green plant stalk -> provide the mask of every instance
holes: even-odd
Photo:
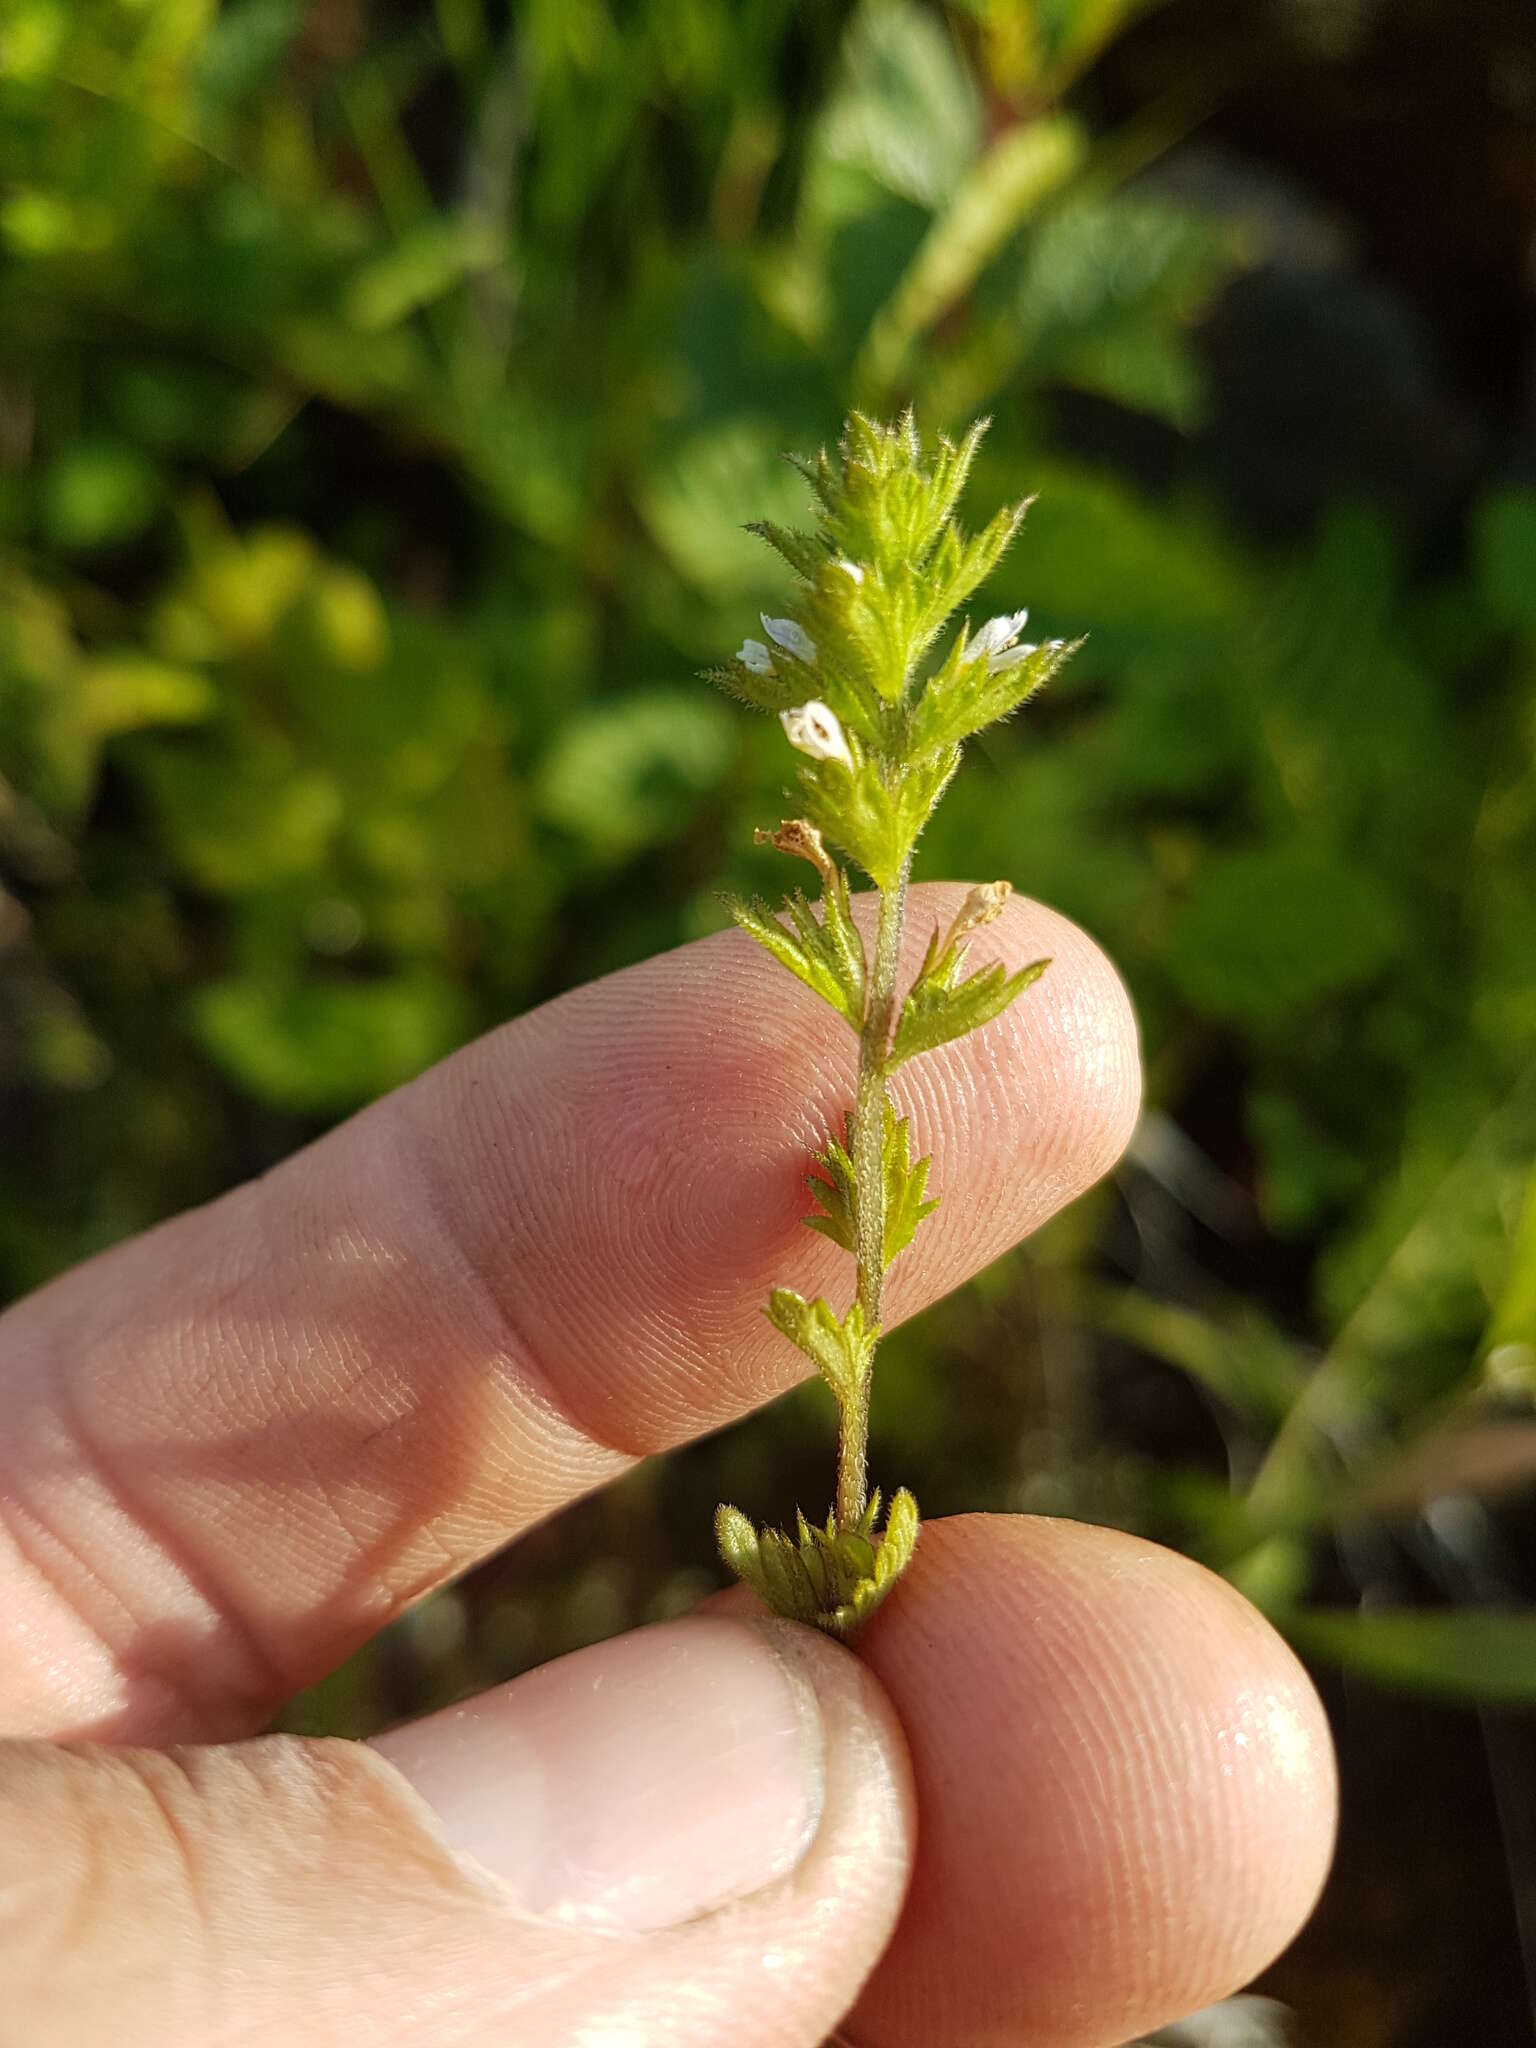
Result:
[[[712,679],[749,705],[775,715],[799,761],[793,813],[756,838],[817,869],[820,904],[795,888],[778,916],[757,899],[725,898],[733,921],[839,1017],[859,1042],[854,1100],[813,1156],[806,1183],[817,1211],[802,1220],[854,1259],[856,1296],[844,1313],[787,1285],[770,1289],[767,1318],[812,1364],[835,1398],[839,1420],[835,1495],[824,1526],[797,1510],[793,1532],[758,1525],[730,1502],[717,1508],[714,1531],[723,1562],[775,1612],[846,1638],[876,1610],[910,1563],[920,1532],[919,1508],[909,1489],[869,1491],[868,1438],[873,1359],[879,1341],[884,1275],[941,1200],[927,1191],[932,1158],[912,1158],[910,1126],[887,1097],[892,1069],[990,1024],[1050,965],[1039,959],[1010,972],[1001,961],[967,970],[971,938],[1002,915],[1011,887],[1001,879],[973,885],[946,929],[936,924],[915,978],[898,999],[897,983],[912,851],[972,736],[1016,712],[1073,652],[1068,642],[1022,643],[1025,610],[957,622],[942,653],[936,641],[994,567],[1018,529],[1030,501],[1003,506],[974,534],[959,526],[955,509],[985,424],[926,453],[910,412],[889,426],[853,413],[835,454],[795,461],[810,487],[817,518],[813,533],[760,521],[754,528],[794,574],[784,616],[761,615],[765,640],[751,636]],[[874,883],[872,943],[854,923],[843,857]]]
[[[887,1098],[886,1075],[895,1002],[895,984],[903,931],[910,857],[890,888],[880,892],[869,1006],[860,1037],[860,1059],[855,1109],[856,1267],[858,1300],[871,1333],[879,1332],[884,1267],[885,1211],[883,1140]],[[857,1526],[867,1506],[867,1454],[873,1349],[852,1398],[841,1407],[836,1503],[837,1522],[842,1529]]]

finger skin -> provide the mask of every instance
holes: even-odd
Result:
[[[805,1362],[760,1314],[771,1283],[846,1297],[847,1255],[803,1229],[806,1160],[851,1100],[856,1042],[844,1024],[740,933],[728,933],[577,991],[479,1042],[266,1177],[67,1276],[0,1318],[0,1729],[140,1741],[245,1733],[419,1594],[629,1463],[733,1418],[801,1377]],[[912,1313],[997,1255],[1106,1171],[1129,1137],[1139,1097],[1134,1020],[1113,968],[1085,935],[1047,909],[1017,900],[976,942],[975,962],[1053,957],[1046,977],[982,1032],[901,1069],[895,1089],[945,1202],[891,1276],[890,1318]],[[905,972],[961,890],[915,890]]]
[[[1337,1787],[1326,1719],[1301,1665],[1267,1623],[1229,1586],[1186,1558],[1114,1531],[1034,1518],[969,1516],[925,1526],[912,1568],[860,1640],[859,1653],[886,1686],[908,1736],[920,1813],[918,1862],[898,1933],[844,2032],[860,2048],[1110,2048],[1212,2003],[1253,1978],[1296,1933],[1316,1901],[1332,1852]]]
[[[509,2048],[720,2048],[820,2048],[892,1932],[910,1866],[913,1820],[902,1734],[878,1685],[847,1651],[807,1632],[797,1651],[820,1703],[825,1739],[825,1791],[820,1823],[798,1867],[760,1892],[678,1926],[634,1936],[521,1917],[491,1877],[456,1860],[402,1777],[367,1745],[282,1737],[168,1752],[0,1741],[0,2043],[55,2048],[292,2048]]]
[[[495,1893],[456,1866],[402,1785],[358,1745],[277,1740],[166,1755],[0,1743],[0,1971],[15,2039],[73,2048],[137,2038],[209,2048],[305,2040],[551,2045],[606,2026],[633,2048],[815,2043],[836,2022],[895,1921],[914,1830],[900,1716],[920,1813],[916,1868],[899,1927],[840,2037],[865,2048],[1106,2048],[1220,1997],[1263,1967],[1305,1918],[1329,1859],[1334,1775],[1321,1711],[1294,1659],[1246,1602],[1189,1561],[1113,1532],[1026,1519],[968,1517],[926,1526],[911,1570],[859,1644],[868,1681],[850,1686],[855,1659],[804,1631],[830,1742],[829,1803],[810,1855],[780,1890],[631,1946],[508,1922]]]

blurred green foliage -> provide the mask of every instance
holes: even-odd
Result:
[[[1293,544],[1250,539],[1191,460],[1148,482],[1138,437],[1196,450],[1209,412],[1200,322],[1234,280],[1271,256],[1261,205],[1213,202],[1163,171],[1199,111],[1172,94],[1120,126],[1093,113],[1092,69],[1143,8],[1123,0],[888,0],[803,9],[786,0],[531,0],[508,21],[476,0],[368,11],[338,0],[12,0],[0,30],[0,1248],[8,1293],[252,1171],[470,1036],[558,988],[721,923],[713,889],[762,881],[748,827],[778,814],[777,740],[692,681],[783,587],[744,519],[800,517],[804,488],[778,455],[832,435],[847,405],[915,401],[929,429],[994,411],[975,498],[1040,497],[988,600],[1089,645],[1031,719],[992,738],[922,849],[920,872],[1010,878],[1084,922],[1122,962],[1146,1033],[1150,1113],[1126,1172],[892,1353],[876,1428],[930,1505],[1047,1505],[1168,1533],[1230,1572],[1319,1650],[1402,1682],[1466,1684],[1467,1642],[1306,1609],[1351,1598],[1349,1531],[1529,1480],[1536,1358],[1536,493],[1491,482],[1433,551],[1385,506],[1347,491]],[[588,1525],[537,1615],[493,1585],[469,1665],[442,1650],[445,1686],[690,1594],[708,1557],[708,1508],[670,1523],[644,1474],[624,1497],[653,1531],[647,1585],[622,1576],[618,1524]],[[801,1399],[677,1483],[687,1501],[780,1499],[805,1409]],[[1150,1373],[1173,1435],[1103,1426],[1115,1390]],[[1487,1652],[1490,1694],[1536,1698],[1529,1629]],[[1438,1591],[1480,1602],[1488,1591],[1463,1557]],[[329,1711],[361,1723],[353,1674]],[[1091,453],[1072,417],[1111,423]]]

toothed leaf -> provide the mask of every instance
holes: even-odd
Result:
[[[878,1495],[854,1530],[814,1529],[798,1514],[796,1538],[768,1528],[758,1533],[744,1515],[730,1506],[717,1510],[716,1540],[726,1566],[777,1614],[816,1626],[838,1637],[848,1637],[880,1605],[910,1561],[918,1536],[918,1512],[912,1495],[903,1489],[894,1497],[884,1533],[877,1533]]]
[[[841,1404],[854,1400],[867,1373],[877,1333],[867,1329],[861,1305],[856,1301],[842,1320],[838,1318],[823,1298],[808,1302],[791,1288],[774,1288],[766,1311],[774,1326],[798,1346],[824,1378]]]
[[[723,1560],[734,1574],[767,1601],[769,1597],[767,1580],[762,1568],[758,1535],[751,1521],[733,1506],[723,1504],[717,1510],[715,1520],[716,1543]]]
[[[1014,660],[1020,649],[994,657],[972,651],[963,627],[944,663],[932,677],[911,710],[908,734],[910,747],[919,754],[952,747],[978,731],[1012,714],[1051,679],[1083,642],[1047,643]]]
[[[887,1268],[912,1241],[921,1222],[939,1206],[938,1198],[926,1198],[925,1191],[931,1160],[928,1156],[913,1162],[910,1157],[910,1128],[907,1118],[898,1118],[887,1104],[884,1151],[884,1234],[883,1255]]]
[[[703,672],[705,680],[753,708],[774,713],[787,709],[803,699],[804,692],[787,662],[766,670],[750,666],[736,655],[726,662]]]
[[[893,1498],[886,1526],[875,1561],[875,1581],[882,1594],[905,1569],[914,1551],[919,1531],[919,1514],[914,1496],[904,1487]]]
[[[1001,963],[994,963],[952,987],[937,978],[927,977],[918,980],[903,1005],[889,1060],[893,1067],[916,1055],[968,1034],[998,1016],[1027,988],[1040,978],[1050,963],[1042,958],[1009,975]]]
[[[910,1243],[921,1221],[939,1206],[937,1199],[924,1197],[931,1159],[910,1160],[910,1125],[886,1103],[883,1139],[884,1206],[884,1262],[887,1267]],[[853,1119],[846,1117],[843,1140],[830,1139],[814,1162],[819,1170],[808,1177],[808,1186],[822,1213],[805,1218],[807,1225],[851,1253],[856,1250],[856,1176],[853,1159]]]
[[[823,893],[820,921],[801,892],[796,891],[785,905],[794,929],[786,927],[756,898],[750,902],[730,894],[723,898],[732,920],[840,1014],[856,1033],[862,1026],[866,1002],[866,965],[862,940],[851,919],[846,883],[839,875],[837,883]]]
[[[749,522],[747,530],[765,541],[800,576],[808,581],[814,581],[819,570],[827,560],[826,548],[817,539],[792,529],[787,529],[770,520]]]
[[[958,748],[950,748],[900,768],[860,754],[853,773],[836,761],[806,762],[799,775],[807,814],[828,841],[852,856],[881,889],[891,889],[960,760]]]

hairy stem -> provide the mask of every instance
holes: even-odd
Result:
[[[868,1331],[878,1331],[884,1267],[885,1207],[883,1156],[887,1061],[895,1001],[895,985],[903,928],[909,862],[904,864],[892,887],[880,893],[869,1003],[862,1032],[854,1125],[855,1241],[858,1298]],[[838,1525],[845,1528],[859,1522],[867,1500],[867,1447],[871,1373],[867,1368],[855,1393],[841,1411],[836,1510]]]

